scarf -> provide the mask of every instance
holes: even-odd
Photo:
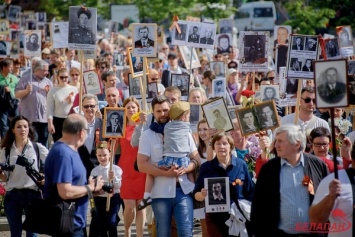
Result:
[[[150,129],[155,132],[158,133],[165,135],[164,134],[164,128],[166,124],[167,123],[161,124],[156,122],[152,122],[150,126]]]

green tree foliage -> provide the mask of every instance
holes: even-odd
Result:
[[[286,4],[286,8],[290,17],[290,19],[283,24],[287,25],[291,25],[293,29],[298,29],[297,33],[302,34],[312,34],[312,35],[316,34],[315,30],[321,28],[325,28],[328,23],[329,23],[329,19],[333,18],[335,16],[335,12],[333,9],[327,8],[323,6],[322,8],[318,8],[305,4],[305,1],[301,0],[294,0],[296,1],[291,1]]]

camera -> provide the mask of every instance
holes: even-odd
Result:
[[[0,163],[0,170],[3,171],[13,171],[15,167],[14,165],[10,165],[6,163]]]
[[[16,164],[22,166],[26,168],[26,172],[27,174],[42,191],[43,189],[43,184],[40,182],[44,180],[44,175],[43,175],[33,168],[32,165],[33,165],[35,161],[34,160],[30,160],[24,156],[23,155],[19,155],[17,159]]]
[[[25,157],[21,155],[19,155],[17,159],[16,164],[27,168],[28,167],[32,167],[32,166],[34,162],[34,161],[33,159],[31,163],[30,160]]]
[[[105,182],[103,186],[102,185],[102,190],[108,193],[113,193],[113,184],[111,183]],[[96,183],[97,181],[97,176],[94,176],[93,178],[95,181]]]

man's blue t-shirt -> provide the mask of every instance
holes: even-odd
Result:
[[[45,166],[45,175],[44,198],[58,199],[59,197],[56,184],[59,183],[70,183],[75,186],[82,186],[87,184],[86,175],[86,170],[82,162],[78,152],[73,150],[66,144],[62,142],[56,142],[51,149],[46,159]],[[84,228],[86,225],[86,217],[88,202],[88,196],[85,196],[74,200],[76,207],[74,218],[74,223],[75,227],[79,227]]]

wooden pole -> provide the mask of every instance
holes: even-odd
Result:
[[[338,175],[337,158],[336,140],[335,130],[334,113],[334,108],[330,108],[331,126],[332,144],[333,161],[334,165],[334,175],[335,179],[338,179]]]
[[[142,84],[143,86],[141,91],[142,95],[142,111],[145,112],[146,112],[147,108],[145,107],[147,106],[146,99],[147,81],[146,78],[147,70],[147,66],[146,68],[147,62],[147,58],[145,57],[143,57],[143,79]]]
[[[81,64],[80,67],[80,76],[81,74],[80,81],[79,98],[79,114],[83,113],[82,112],[82,104],[83,88],[83,73],[84,59],[84,55],[83,50],[79,50],[79,56]]]
[[[113,171],[113,162],[115,155],[116,139],[111,139],[110,148],[111,153],[110,162],[109,172],[112,171]],[[107,213],[110,209],[110,198],[111,194],[109,193],[107,193],[106,212],[107,210]],[[108,182],[111,183],[112,183],[112,179],[109,178]]]
[[[299,113],[299,107],[301,94],[302,86],[302,80],[298,79],[298,86],[297,95],[296,100],[297,98],[295,112],[294,124],[297,125],[298,125]]]

